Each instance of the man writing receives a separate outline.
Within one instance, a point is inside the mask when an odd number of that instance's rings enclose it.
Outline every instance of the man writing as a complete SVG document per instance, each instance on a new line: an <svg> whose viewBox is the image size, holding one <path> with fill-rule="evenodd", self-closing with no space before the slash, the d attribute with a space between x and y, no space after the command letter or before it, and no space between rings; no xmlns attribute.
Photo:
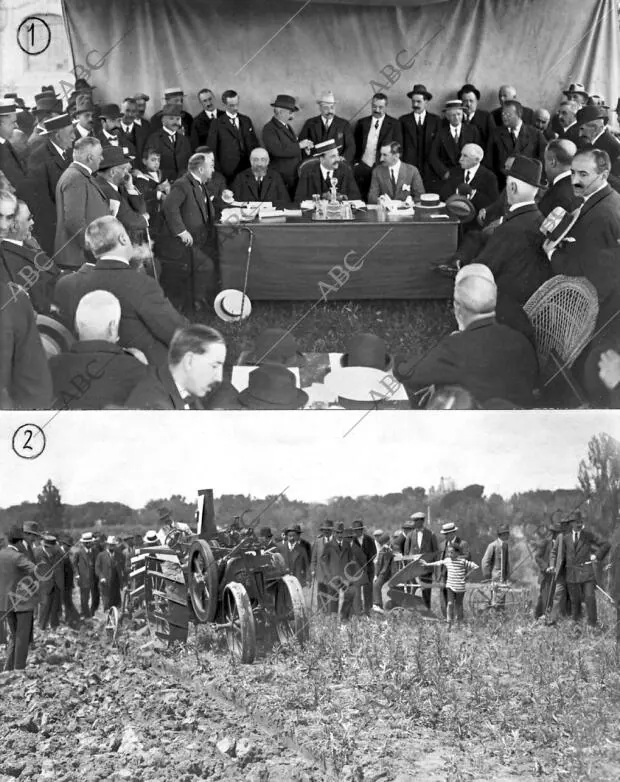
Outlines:
<svg viewBox="0 0 620 782"><path fill-rule="evenodd" d="M380 164L373 169L368 197L368 204L375 204L380 203L387 198L388 201L403 201L407 206L419 201L419 198L425 191L421 175L415 167L401 161L402 148L399 142L390 142L382 147L380 151Z"/></svg>

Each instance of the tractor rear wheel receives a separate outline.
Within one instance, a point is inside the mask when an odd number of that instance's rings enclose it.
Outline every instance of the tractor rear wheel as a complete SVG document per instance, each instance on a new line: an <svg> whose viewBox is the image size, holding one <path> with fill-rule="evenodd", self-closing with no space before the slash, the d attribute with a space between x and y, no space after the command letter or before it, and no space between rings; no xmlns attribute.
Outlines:
<svg viewBox="0 0 620 782"><path fill-rule="evenodd" d="M196 540L191 546L188 557L188 568L187 573L189 593L192 607L199 623L213 622L216 613L219 581L218 574L218 567L210 547L205 540Z"/></svg>
<svg viewBox="0 0 620 782"><path fill-rule="evenodd" d="M308 615L305 598L300 582L295 576L286 575L276 582L275 603L275 625L277 634L281 643L286 643L295 638L302 645L307 642L309 635Z"/></svg>
<svg viewBox="0 0 620 782"><path fill-rule="evenodd" d="M256 633L255 622L249 597L244 586L236 582L231 582L226 585L223 594L223 612L226 625L226 637L229 650L240 662L248 664L254 661L256 654Z"/></svg>

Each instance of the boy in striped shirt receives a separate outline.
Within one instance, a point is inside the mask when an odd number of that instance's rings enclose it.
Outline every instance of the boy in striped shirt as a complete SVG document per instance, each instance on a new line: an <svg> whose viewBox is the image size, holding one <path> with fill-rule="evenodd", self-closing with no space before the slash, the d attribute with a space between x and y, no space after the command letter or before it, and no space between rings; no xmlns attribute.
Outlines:
<svg viewBox="0 0 620 782"><path fill-rule="evenodd" d="M446 566L447 572L446 590L447 594L447 612L446 617L448 624L452 624L455 618L458 622L463 620L463 605L466 579L469 574L480 567L464 556L461 543L454 540L448 547L448 558L428 563L420 559L420 564L436 567Z"/></svg>

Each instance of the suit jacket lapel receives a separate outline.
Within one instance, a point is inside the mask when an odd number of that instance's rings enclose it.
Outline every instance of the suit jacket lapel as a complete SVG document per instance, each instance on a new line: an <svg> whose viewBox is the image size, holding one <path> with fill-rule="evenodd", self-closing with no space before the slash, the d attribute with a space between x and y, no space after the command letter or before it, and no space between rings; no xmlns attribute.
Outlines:
<svg viewBox="0 0 620 782"><path fill-rule="evenodd" d="M247 180L248 188L252 196L252 200L256 201L260 201L258 194L258 184L253 174L251 172L247 174ZM263 189L265 189L265 178L263 181Z"/></svg>
<svg viewBox="0 0 620 782"><path fill-rule="evenodd" d="M196 180L188 173L187 175L190 180L193 189L194 195L197 201L205 222L208 222L208 210L205 201L206 195L204 190L200 183Z"/></svg>

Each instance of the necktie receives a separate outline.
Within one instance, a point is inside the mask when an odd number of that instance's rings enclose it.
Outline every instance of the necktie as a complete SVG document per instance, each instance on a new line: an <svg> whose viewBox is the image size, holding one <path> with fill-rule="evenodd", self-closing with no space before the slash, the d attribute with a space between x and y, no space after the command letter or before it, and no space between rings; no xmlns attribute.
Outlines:
<svg viewBox="0 0 620 782"><path fill-rule="evenodd" d="M469 170L468 169L465 173L465 177L464 181L468 184L469 183L471 178L471 174Z"/></svg>
<svg viewBox="0 0 620 782"><path fill-rule="evenodd" d="M323 123L323 139L326 140L329 132L330 122L326 119Z"/></svg>
<svg viewBox="0 0 620 782"><path fill-rule="evenodd" d="M396 189L396 180L395 175L393 167L391 170L390 168L390 176L392 188L392 198L394 198Z"/></svg>
<svg viewBox="0 0 620 782"><path fill-rule="evenodd" d="M510 131L512 139L513 145L514 146L516 146L517 138L516 130L515 129L511 129Z"/></svg>
<svg viewBox="0 0 620 782"><path fill-rule="evenodd" d="M176 138L176 134L168 134L169 136L170 142L173 147L175 146Z"/></svg>
<svg viewBox="0 0 620 782"><path fill-rule="evenodd" d="M331 172L328 172L326 175L325 180L328 192L329 190L330 192L332 185Z"/></svg>
<svg viewBox="0 0 620 782"><path fill-rule="evenodd" d="M257 183L257 188L258 196L259 200L262 200L262 183L263 179L259 177L259 178L256 179Z"/></svg>
<svg viewBox="0 0 620 782"><path fill-rule="evenodd" d="M576 532L574 534L574 543L575 547L577 546L579 539L579 534L580 533Z"/></svg>
<svg viewBox="0 0 620 782"><path fill-rule="evenodd" d="M375 127L376 130L380 129L379 128L379 120L376 120Z"/></svg>
<svg viewBox="0 0 620 782"><path fill-rule="evenodd" d="M421 125L421 115L417 114L419 115L416 115L416 122L418 127L422 126Z"/></svg>
<svg viewBox="0 0 620 782"><path fill-rule="evenodd" d="M465 123L469 123L471 118L470 115L469 115L465 113L463 116L463 120Z"/></svg>
<svg viewBox="0 0 620 782"><path fill-rule="evenodd" d="M238 123L238 119L236 116L231 120L235 129L238 130L239 126Z"/></svg>

